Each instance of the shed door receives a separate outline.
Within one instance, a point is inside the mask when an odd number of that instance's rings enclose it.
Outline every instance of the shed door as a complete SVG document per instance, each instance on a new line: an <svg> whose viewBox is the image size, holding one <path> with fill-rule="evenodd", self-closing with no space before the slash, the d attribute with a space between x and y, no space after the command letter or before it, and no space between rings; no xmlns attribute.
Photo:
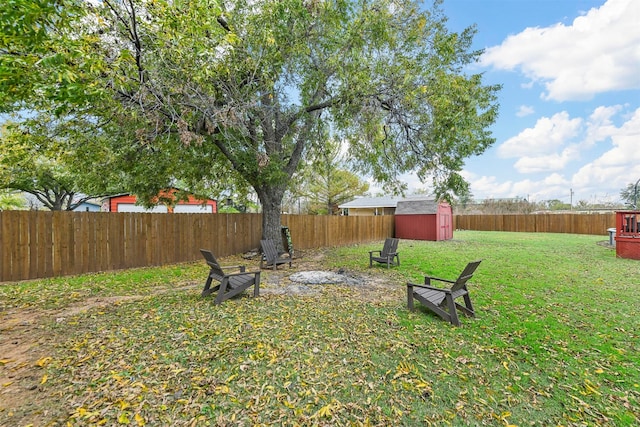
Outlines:
<svg viewBox="0 0 640 427"><path fill-rule="evenodd" d="M451 223L451 215L447 212L441 212L439 216L440 218L439 223L439 227L438 234L439 232L438 240L448 240L450 235L449 233L451 229L452 224Z"/></svg>

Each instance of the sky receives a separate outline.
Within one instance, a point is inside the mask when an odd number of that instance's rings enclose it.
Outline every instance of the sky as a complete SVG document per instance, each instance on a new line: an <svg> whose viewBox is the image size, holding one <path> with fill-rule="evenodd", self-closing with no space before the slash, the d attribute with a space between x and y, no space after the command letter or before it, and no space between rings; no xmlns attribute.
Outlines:
<svg viewBox="0 0 640 427"><path fill-rule="evenodd" d="M462 175L469 181L474 199L521 197L533 202L555 199L575 204L582 200L591 203L616 202L620 200L620 191L640 179L640 0L444 0L443 9L448 18L449 30L457 32L474 24L478 27L473 47L485 51L479 62L467 71L484 73L485 83L504 85L499 94L500 114L491 130L496 142L481 155L467 159ZM412 175L404 176L410 191L428 188Z"/></svg>

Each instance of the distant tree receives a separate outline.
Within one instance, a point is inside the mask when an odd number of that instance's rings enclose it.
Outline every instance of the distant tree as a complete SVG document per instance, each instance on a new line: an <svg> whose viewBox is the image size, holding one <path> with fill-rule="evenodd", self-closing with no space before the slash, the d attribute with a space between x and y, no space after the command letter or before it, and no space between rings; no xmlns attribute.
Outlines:
<svg viewBox="0 0 640 427"><path fill-rule="evenodd" d="M308 212L312 214L325 214L332 215L337 213L337 206L367 192L369 188L369 183L361 180L357 175L346 169L346 163L343 158L340 143L334 139L329 139L313 147L309 152L308 157L314 159L305 166L302 175L302 182L298 191L302 197L306 200Z"/></svg>
<svg viewBox="0 0 640 427"><path fill-rule="evenodd" d="M579 200L576 204L575 206L577 210L587 210L591 208L592 206L592 205L589 201L585 200Z"/></svg>
<svg viewBox="0 0 640 427"><path fill-rule="evenodd" d="M426 197L434 195L433 194L433 192L429 189L424 187L422 188L417 188L412 191L410 195L411 196L422 196Z"/></svg>
<svg viewBox="0 0 640 427"><path fill-rule="evenodd" d="M637 209L638 203L640 200L640 183L636 187L636 183L629 183L626 188L622 189L620 193L620 197L624 202L626 207L632 209Z"/></svg>
<svg viewBox="0 0 640 427"><path fill-rule="evenodd" d="M517 197L512 199L485 199L481 204L480 210L481 209L483 213L497 214L514 213L529 213L534 210L535 206L531 204L524 198Z"/></svg>
<svg viewBox="0 0 640 427"><path fill-rule="evenodd" d="M562 202L561 200L555 199L551 199L553 200L548 200L544 202L546 209L554 211L559 210L567 210L571 209L571 205L568 203Z"/></svg>
<svg viewBox="0 0 640 427"><path fill-rule="evenodd" d="M32 195L46 208L52 210L73 210L84 202L93 198L121 192L117 177L105 163L108 159L101 149L102 145L76 135L77 139L65 133L60 129L65 128L66 122L58 122L45 114L18 124L11 122L5 123L0 130L0 189L21 191Z"/></svg>
<svg viewBox="0 0 640 427"><path fill-rule="evenodd" d="M468 191L464 193L455 198L452 202L452 205L455 209L455 207L459 207L461 211L464 211L470 204L474 203L473 196L473 194L469 191Z"/></svg>
<svg viewBox="0 0 640 427"><path fill-rule="evenodd" d="M332 171L330 175L319 175L316 181L310 184L308 187L309 212L313 214L325 214L332 215L337 213L337 206L364 194L369 190L369 183L363 182L358 176L353 173L343 169L337 169Z"/></svg>
<svg viewBox="0 0 640 427"><path fill-rule="evenodd" d="M26 202L24 197L20 194L14 191L8 190L0 190L0 211L11 210L22 210L26 208Z"/></svg>

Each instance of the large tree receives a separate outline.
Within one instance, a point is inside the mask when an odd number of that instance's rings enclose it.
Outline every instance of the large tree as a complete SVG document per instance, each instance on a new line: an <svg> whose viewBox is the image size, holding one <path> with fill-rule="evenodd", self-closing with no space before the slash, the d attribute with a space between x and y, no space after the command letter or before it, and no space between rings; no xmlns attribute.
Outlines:
<svg viewBox="0 0 640 427"><path fill-rule="evenodd" d="M348 154L358 171L398 191L403 188L398 175L413 170L422 179L432 179L437 195L466 192L468 185L459 174L465 158L482 152L494 142L488 129L497 116L496 87L483 85L481 75L467 73L467 66L475 61L481 52L470 50L474 28L451 34L438 3L426 11L419 2L390 0L239 0L233 1L106 0L84 3L88 15L74 24L75 41L84 41L85 62L74 60L80 70L74 78L87 84L96 95L90 111L97 124L105 123L113 133L111 141L120 147L112 152L143 153L147 163L129 167L128 174L139 174L140 192L151 194L176 178L195 184L226 182L253 187L263 207L263 237L280 241L280 205L290 180L320 130L330 128L335 136L350 143ZM163 151L169 151L180 168L155 165L153 158L168 159ZM152 167L155 173L147 174L146 167ZM98 81L103 92L94 90ZM86 77L93 71L94 79Z"/></svg>

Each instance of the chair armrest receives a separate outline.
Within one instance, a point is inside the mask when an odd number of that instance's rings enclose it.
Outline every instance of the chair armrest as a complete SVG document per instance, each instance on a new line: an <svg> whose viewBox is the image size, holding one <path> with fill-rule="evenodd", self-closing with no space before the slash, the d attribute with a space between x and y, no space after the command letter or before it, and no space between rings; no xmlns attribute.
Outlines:
<svg viewBox="0 0 640 427"><path fill-rule="evenodd" d="M373 256L374 253L376 253L381 256L382 251L380 250L375 250L373 251L369 251L370 256Z"/></svg>
<svg viewBox="0 0 640 427"><path fill-rule="evenodd" d="M223 270L228 269L238 269L241 271L239 272L244 272L246 268L246 266L242 265L239 265L235 266L221 266L221 267Z"/></svg>
<svg viewBox="0 0 640 427"><path fill-rule="evenodd" d="M450 289L442 288L426 285L416 284L408 282L406 286L413 287L417 287L447 293L451 293Z"/></svg>
<svg viewBox="0 0 640 427"><path fill-rule="evenodd" d="M424 276L425 280L425 284L426 284L428 280L434 280L442 282L454 284L457 281L453 280L452 280L440 278L433 276Z"/></svg>
<svg viewBox="0 0 640 427"><path fill-rule="evenodd" d="M260 271L246 271L242 272L228 274L225 274L225 277L239 276L246 275L251 275L260 274Z"/></svg>

